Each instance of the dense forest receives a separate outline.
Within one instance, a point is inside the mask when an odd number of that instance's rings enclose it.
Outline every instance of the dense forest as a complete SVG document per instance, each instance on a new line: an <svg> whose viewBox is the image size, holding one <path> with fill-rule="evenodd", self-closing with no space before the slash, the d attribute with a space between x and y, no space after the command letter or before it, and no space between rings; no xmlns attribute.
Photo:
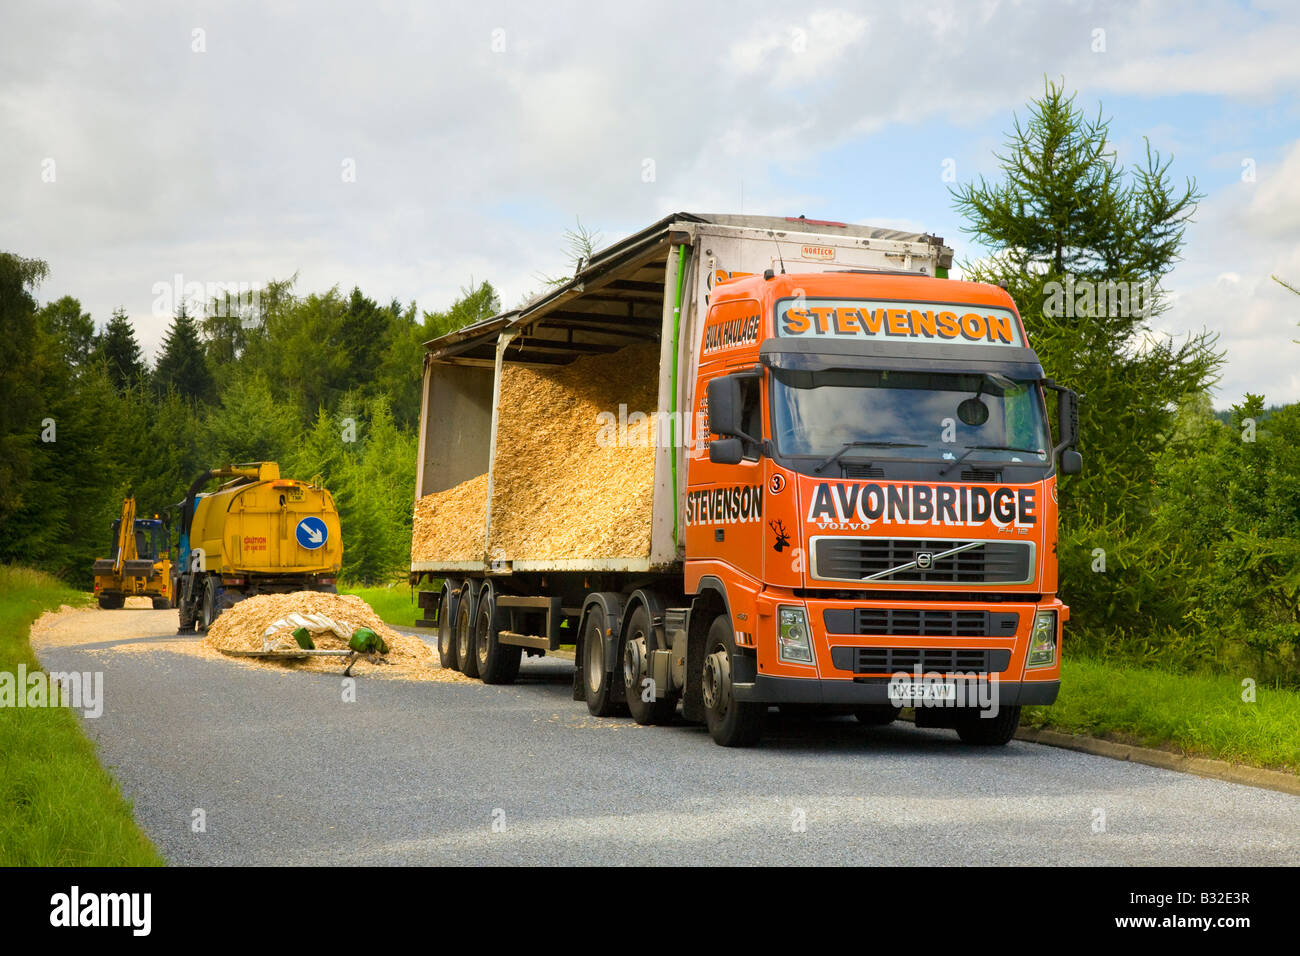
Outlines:
<svg viewBox="0 0 1300 956"><path fill-rule="evenodd" d="M193 478L205 468L233 462L277 460L286 475L323 478L337 500L346 533L345 575L357 583L392 580L408 562L424 340L498 312L498 295L486 281L471 286L446 311L417 314L414 305L379 304L358 290L296 295L293 279L269 282L255 297L178 305L155 363L145 361L129 319L119 310L100 328L74 297L38 304L34 293L45 272L44 263L0 253L0 302L5 332L0 398L4 445L0 452L0 560L43 567L78 585L89 586L91 561L108 553L110 525L127 493L135 495L140 514L164 513L180 501Z"/></svg>
<svg viewBox="0 0 1300 956"><path fill-rule="evenodd" d="M1173 186L1169 160L1149 149L1144 161L1125 169L1107 148L1106 122L1087 118L1058 87L1050 85L1015 125L999 158L1004 178L958 185L953 196L973 238L991 255L963 265L967 277L1007 285L1048 375L1080 392L1084 474L1061 480L1060 591L1073 610L1067 641L1072 651L1187 670L1210 668L1292 685L1300 682L1300 405L1265 405L1261 395L1216 414L1209 396L1225 358L1210 332L1177 341L1151 333L1151 319L1167 306L1157 290L1175 264L1199 196L1194 183ZM45 263L0 252L0 530L0 561L37 565L85 587L92 558L107 552L109 524L129 491L145 514L176 504L199 470L231 461L278 460L287 475L323 478L338 500L346 535L345 578L362 583L400 579L409 551L423 341L499 311L498 297L489 282L471 283L444 313L374 301L360 290L303 292L293 278L266 283L252 304L234 299L179 304L156 362L146 362L124 312L98 324L74 297L39 302ZM1069 281L1146 283L1157 291L1153 308L1140 313L1053 309L1050 288Z"/></svg>

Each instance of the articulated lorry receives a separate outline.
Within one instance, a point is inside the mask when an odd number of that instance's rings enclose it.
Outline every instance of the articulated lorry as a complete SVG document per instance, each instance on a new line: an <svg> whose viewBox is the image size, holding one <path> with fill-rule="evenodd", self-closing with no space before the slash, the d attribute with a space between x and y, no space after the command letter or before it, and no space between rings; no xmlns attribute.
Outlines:
<svg viewBox="0 0 1300 956"><path fill-rule="evenodd" d="M178 564L174 588L180 621L180 631L207 630L223 611L248 596L304 590L336 591L343 549L338 513L330 492L318 483L281 477L277 462L255 462L206 470L196 477L179 509ZM204 492L204 488L217 479L223 481L215 490Z"/></svg>
<svg viewBox="0 0 1300 956"><path fill-rule="evenodd" d="M431 341L426 346L411 581L442 583L421 593L426 626L437 626L442 663L494 683L514 680L521 657L575 646L574 697L599 716L629 713L639 723L704 722L719 745L757 742L769 707L827 709L883 725L914 706L918 726L952 728L969 744L1004 744L1015 731L1023 704L1051 704L1058 694L1062 627L1070 612L1057 595L1057 475L1078 472L1076 394L1046 378L1010 296L999 287L947 279L952 253L938 237L835 222L679 212L595 254L568 281L520 308ZM1058 410L1055 438L1048 423L1049 397Z"/></svg>

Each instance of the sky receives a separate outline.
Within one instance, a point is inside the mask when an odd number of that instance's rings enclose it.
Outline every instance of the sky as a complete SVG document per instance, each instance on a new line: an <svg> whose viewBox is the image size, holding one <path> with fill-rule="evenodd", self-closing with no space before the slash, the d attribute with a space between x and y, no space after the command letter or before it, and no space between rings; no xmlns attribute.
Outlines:
<svg viewBox="0 0 1300 956"><path fill-rule="evenodd" d="M299 293L358 286L371 298L443 310L469 282L488 278L512 307L566 267L561 235L578 220L610 242L674 211L806 216L932 232L945 238L960 262L980 257L951 201L952 183L999 175L995 151L1047 78L1063 81L1086 113L1111 117L1110 139L1122 163L1143 159L1146 138L1204 193L1179 263L1165 282L1171 307L1153 321L1160 335L1212 330L1227 356L1214 405L1227 408L1250 390L1273 402L1300 401L1300 299L1269 277L1300 283L1300 4L1277 3L773 3L515 3L62 3L7 0L0 10L0 249L50 263L39 300L75 295L101 326L121 306L150 356L162 341L177 286L223 282L254 287L296 274Z"/></svg>

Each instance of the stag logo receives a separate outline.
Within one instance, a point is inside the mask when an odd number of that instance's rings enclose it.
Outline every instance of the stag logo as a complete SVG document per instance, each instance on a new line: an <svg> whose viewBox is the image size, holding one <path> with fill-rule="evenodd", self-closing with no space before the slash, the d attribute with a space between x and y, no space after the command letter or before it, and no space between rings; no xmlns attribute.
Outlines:
<svg viewBox="0 0 1300 956"><path fill-rule="evenodd" d="M790 537L782 522L778 520L770 523L770 526L776 535L776 540L774 546L774 550L779 553L784 551L790 544Z"/></svg>

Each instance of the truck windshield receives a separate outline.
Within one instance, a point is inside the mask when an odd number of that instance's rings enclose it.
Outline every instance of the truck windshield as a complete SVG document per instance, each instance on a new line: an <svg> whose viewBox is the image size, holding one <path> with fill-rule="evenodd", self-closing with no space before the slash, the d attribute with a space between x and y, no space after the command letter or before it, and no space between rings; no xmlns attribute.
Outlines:
<svg viewBox="0 0 1300 956"><path fill-rule="evenodd" d="M772 430L778 453L786 457L815 458L820 465L830 459L890 459L1047 464L1050 445L1037 383L1017 380L994 374L959 374L901 371L773 369Z"/></svg>

